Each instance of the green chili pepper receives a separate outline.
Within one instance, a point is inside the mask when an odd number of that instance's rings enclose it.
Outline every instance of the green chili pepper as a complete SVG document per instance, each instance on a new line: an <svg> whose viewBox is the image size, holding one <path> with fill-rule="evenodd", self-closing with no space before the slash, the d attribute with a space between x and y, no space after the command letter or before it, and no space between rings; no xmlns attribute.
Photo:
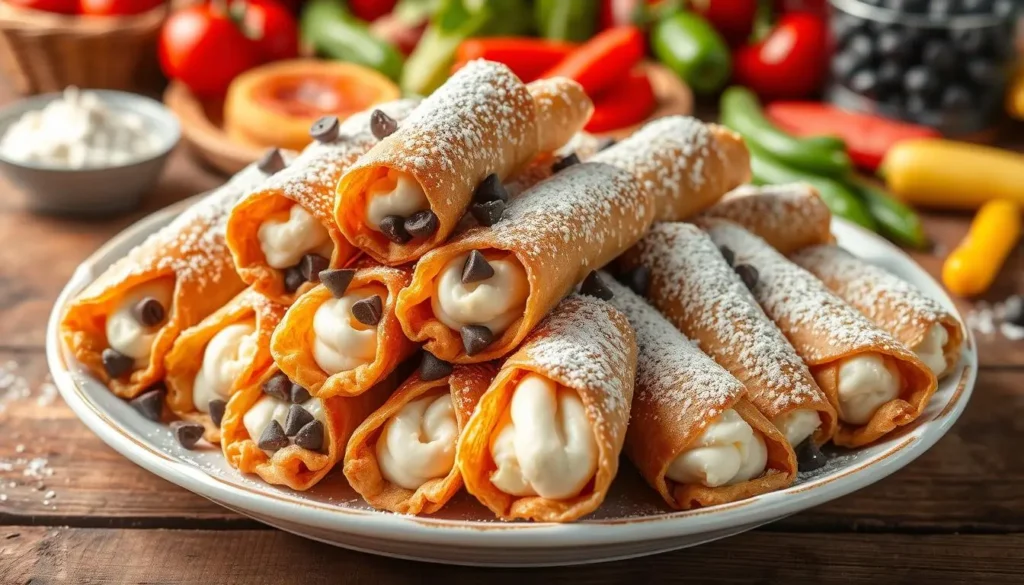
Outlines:
<svg viewBox="0 0 1024 585"><path fill-rule="evenodd" d="M852 171L852 164L842 141L833 137L797 138L783 131L770 122L764 115L756 95L748 89L735 86L723 91L720 103L720 118L723 124L743 135L748 145L754 145L790 166L814 173L841 179Z"/></svg>
<svg viewBox="0 0 1024 585"><path fill-rule="evenodd" d="M578 42L582 42L593 36L596 28L599 2L592 0L538 0L534 6L534 12L537 28L541 36L550 39Z"/></svg>
<svg viewBox="0 0 1024 585"><path fill-rule="evenodd" d="M304 8L300 21L300 30L303 43L313 48L317 53L335 60L351 62L374 69L394 80L398 79L402 69L403 58L400 52L392 45L372 34L364 23L347 11L343 2L335 0L311 0Z"/></svg>
<svg viewBox="0 0 1024 585"><path fill-rule="evenodd" d="M910 207L895 199L887 192L860 179L854 179L850 181L851 190L863 201L870 214L878 224L880 233L900 245L916 249L926 249L930 243L924 231L920 218Z"/></svg>
<svg viewBox="0 0 1024 585"><path fill-rule="evenodd" d="M731 74L731 57L727 44L719 33L704 19L698 15L686 12L678 12L661 19L655 23L650 32L650 40L653 53L663 63L685 81L695 92L703 94L716 92L725 84Z"/></svg>
<svg viewBox="0 0 1024 585"><path fill-rule="evenodd" d="M865 205L856 194L840 181L792 168L779 160L775 159L754 145L747 143L751 156L751 166L754 182L760 184L807 183L816 189L833 214L874 231L878 231L878 226Z"/></svg>

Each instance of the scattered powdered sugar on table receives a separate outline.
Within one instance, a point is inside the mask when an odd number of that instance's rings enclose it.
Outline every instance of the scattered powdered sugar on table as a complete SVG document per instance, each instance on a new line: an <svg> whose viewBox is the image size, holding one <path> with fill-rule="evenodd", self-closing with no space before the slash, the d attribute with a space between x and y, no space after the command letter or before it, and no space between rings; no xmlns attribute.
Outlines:
<svg viewBox="0 0 1024 585"><path fill-rule="evenodd" d="M52 501L56 498L56 494L52 489L47 491L49 479L54 476L54 469L49 466L49 457L32 455L30 448L23 443L16 443L13 451L19 456L11 458L0 458L0 502L8 501L13 495L16 500L19 494L9 490L24 488L31 497L41 497L43 504L54 510L56 506ZM36 387L20 373L19 364L12 359L0 364L0 428L4 428L4 417L14 416L6 411L13 406L22 407L30 404L29 408L38 408L50 406L57 397L57 391L49 375ZM3 437L13 444L19 437L8 432Z"/></svg>
<svg viewBox="0 0 1024 585"><path fill-rule="evenodd" d="M634 293L603 273L605 283L614 295L610 302L625 314L636 334L638 351L638 362L635 400L647 402L667 402L684 405L679 411L681 418L694 408L699 412L698 418L707 422L743 394L745 388L740 382L698 348L695 344L676 329L653 307Z"/></svg>
<svg viewBox="0 0 1024 585"><path fill-rule="evenodd" d="M671 318L679 312L677 326L695 338L703 337L698 331L709 332L717 342L702 349L722 361L738 362L745 371L737 373L751 390L751 399L757 404L770 403L773 412L777 413L822 397L820 390L814 385L809 370L783 334L761 309L753 296L736 273L726 262L716 246L706 234L691 224L675 223L658 223L652 228L639 244L640 262L651 271L652 280L658 284L659 297L654 301Z"/></svg>
<svg viewBox="0 0 1024 585"><path fill-rule="evenodd" d="M877 328L863 315L830 292L816 277L788 260L760 238L729 222L719 221L708 227L708 232L716 245L730 248L735 255L735 264L749 264L758 271L759 278L753 292L763 309L781 328L785 328L791 341L795 338L814 339L816 343L802 343L797 349L804 361L813 364L830 359L839 351L850 348L870 348L884 352L903 353L902 347L888 334Z"/></svg>
<svg viewBox="0 0 1024 585"><path fill-rule="evenodd" d="M16 361L9 360L0 365L0 413L3 413L7 408L8 404L28 398L31 394L31 388L27 380L18 373L19 366Z"/></svg>
<svg viewBox="0 0 1024 585"><path fill-rule="evenodd" d="M977 303L967 314L965 318L967 327L981 335L988 336L993 336L997 334L1011 341L1018 341L1024 339L1024 327L1019 326L1007 320L1007 316L1013 312L1019 311L1019 305L1024 303L1024 299L1020 296L1011 296L1004 301L992 304L982 301Z"/></svg>

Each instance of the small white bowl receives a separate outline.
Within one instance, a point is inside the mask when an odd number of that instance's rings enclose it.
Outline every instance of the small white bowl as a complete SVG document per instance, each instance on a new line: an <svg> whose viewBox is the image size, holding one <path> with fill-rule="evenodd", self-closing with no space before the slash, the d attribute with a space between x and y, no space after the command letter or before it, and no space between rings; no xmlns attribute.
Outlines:
<svg viewBox="0 0 1024 585"><path fill-rule="evenodd" d="M83 215L99 215L128 210L137 207L144 194L152 190L162 171L169 155L180 140L180 126L175 116L159 102L136 94L116 91L89 89L113 111L136 113L144 120L149 131L157 137L159 146L153 153L127 164L79 169L15 161L0 154L0 171L25 193L27 206L37 212ZM25 99L0 110L0 137L25 113L42 109L49 103L62 97L63 93L51 93Z"/></svg>

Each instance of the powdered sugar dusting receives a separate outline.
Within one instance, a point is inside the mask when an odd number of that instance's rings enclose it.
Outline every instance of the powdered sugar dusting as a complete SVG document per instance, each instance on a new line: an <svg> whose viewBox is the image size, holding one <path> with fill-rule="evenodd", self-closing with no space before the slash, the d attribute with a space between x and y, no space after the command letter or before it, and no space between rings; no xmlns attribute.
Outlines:
<svg viewBox="0 0 1024 585"><path fill-rule="evenodd" d="M637 336L638 364L636 381L638 390L637 400L686 404L688 408L679 410L681 416L692 408L698 409L700 419L709 419L735 401L746 390L740 382L699 349L694 342L687 338L642 298L604 274L604 281L614 294L611 303L626 315Z"/></svg>
<svg viewBox="0 0 1024 585"><path fill-rule="evenodd" d="M525 168L514 175L505 183L505 187L510 197L516 197L538 183L554 174L553 165L574 153L582 161L589 160L598 150L600 142L595 136L585 132L578 132L571 138L569 142L553 153L542 153Z"/></svg>
<svg viewBox="0 0 1024 585"><path fill-rule="evenodd" d="M707 230L716 245L729 247L736 256L735 262L752 265L759 273L758 283L753 292L766 313L777 323L786 328L789 339L814 339L815 343L803 343L798 349L805 362L813 364L831 358L835 351L856 347L871 347L883 352L902 353L902 349L895 339L872 324L866 317L834 295L813 275L789 261L760 238L729 222L716 220Z"/></svg>
<svg viewBox="0 0 1024 585"><path fill-rule="evenodd" d="M744 185L730 191L717 203L706 211L704 215L728 219L746 227L757 225L770 232L784 232L788 226L829 221L831 214L811 185L800 183L759 186Z"/></svg>
<svg viewBox="0 0 1024 585"><path fill-rule="evenodd" d="M640 252L640 263L651 270L652 276L659 284L659 298L657 302L680 311L677 323L684 332L709 331L717 343L703 349L722 362L739 364L743 369L733 373L749 387L754 404L761 407L769 405L771 412L776 413L821 397L820 390L813 384L810 372L781 331L764 313L751 293L726 261L710 238L693 225L678 223L659 223L654 226L637 247Z"/></svg>

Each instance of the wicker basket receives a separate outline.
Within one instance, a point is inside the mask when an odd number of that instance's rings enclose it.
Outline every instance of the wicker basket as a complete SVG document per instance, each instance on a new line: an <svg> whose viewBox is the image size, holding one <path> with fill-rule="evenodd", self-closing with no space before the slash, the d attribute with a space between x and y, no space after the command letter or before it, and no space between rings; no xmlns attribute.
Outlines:
<svg viewBox="0 0 1024 585"><path fill-rule="evenodd" d="M133 90L153 89L160 77L156 54L156 43L160 28L169 11L166 4L139 15L119 17L86 17L62 15L17 8L0 0L0 70L21 94L31 94L59 91L69 85L90 88Z"/></svg>

